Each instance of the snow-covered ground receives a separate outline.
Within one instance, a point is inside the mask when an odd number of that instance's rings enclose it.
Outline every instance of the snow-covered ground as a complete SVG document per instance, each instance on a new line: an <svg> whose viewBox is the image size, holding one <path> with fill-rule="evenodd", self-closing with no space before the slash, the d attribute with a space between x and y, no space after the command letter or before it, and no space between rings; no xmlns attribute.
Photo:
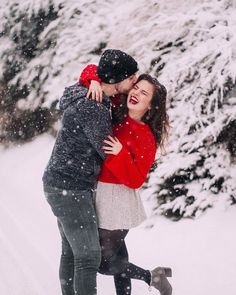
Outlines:
<svg viewBox="0 0 236 295"><path fill-rule="evenodd" d="M48 135L42 135L32 142L20 147L15 147L0 151L0 272L0 295L60 295L60 288L57 273L60 251L60 242L55 219L43 196L41 179L42 173L50 154L54 140ZM151 218L143 225L131 231L127 238L131 261L145 268L152 268L158 265L164 265L173 267L173 276L170 280L173 285L174 295L236 295L236 257L235 253L236 245L236 205L226 209L220 203L196 220L182 220L178 222L172 222L162 217ZM98 295L110 295L115 294L112 278L98 275ZM133 295L158 294L157 290L149 293L147 286L142 282L133 281ZM145 205L150 213L151 204L145 200ZM154 222L154 226L150 229L145 228Z"/></svg>

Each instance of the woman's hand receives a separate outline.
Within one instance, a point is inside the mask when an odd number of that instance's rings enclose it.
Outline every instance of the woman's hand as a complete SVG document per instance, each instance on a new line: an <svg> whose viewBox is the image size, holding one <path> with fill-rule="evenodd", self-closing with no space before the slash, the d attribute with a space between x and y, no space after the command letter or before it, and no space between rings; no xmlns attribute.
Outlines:
<svg viewBox="0 0 236 295"><path fill-rule="evenodd" d="M104 149L105 154L111 154L115 155L119 154L119 153L121 150L123 146L122 145L120 141L115 137L113 138L112 136L108 136L108 139L104 140L104 142L106 145L107 146L103 146L103 151Z"/></svg>
<svg viewBox="0 0 236 295"><path fill-rule="evenodd" d="M99 82L94 80L91 80L90 86L87 94L87 98L91 98L92 100L96 100L98 102L102 102L102 99L103 95L101 86Z"/></svg>

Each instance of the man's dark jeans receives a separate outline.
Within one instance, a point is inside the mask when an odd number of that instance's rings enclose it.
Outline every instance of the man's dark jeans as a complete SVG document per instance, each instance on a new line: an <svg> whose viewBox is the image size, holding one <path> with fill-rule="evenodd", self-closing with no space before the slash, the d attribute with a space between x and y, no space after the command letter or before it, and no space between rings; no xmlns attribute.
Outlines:
<svg viewBox="0 0 236 295"><path fill-rule="evenodd" d="M62 250L59 273L62 291L62 295L93 295L97 294L96 285L96 277L101 259L101 253L97 225L97 219L95 209L94 199L92 190L76 191L68 191L56 188L48 187L44 187L45 195L55 216L57 217L58 225L62 240Z"/></svg>

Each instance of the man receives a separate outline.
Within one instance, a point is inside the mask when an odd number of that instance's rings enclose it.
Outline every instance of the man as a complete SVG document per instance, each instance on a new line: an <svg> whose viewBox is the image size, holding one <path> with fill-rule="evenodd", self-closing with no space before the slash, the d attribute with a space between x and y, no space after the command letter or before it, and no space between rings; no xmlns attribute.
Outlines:
<svg viewBox="0 0 236 295"><path fill-rule="evenodd" d="M96 276L101 257L95 209L93 196L101 164L105 156L102 149L103 141L111 132L110 103L109 96L115 95L122 84L126 84L129 77L135 74L138 69L136 61L130 56L119 50L106 50L101 57L97 71L102 83L103 97L102 103L86 99L87 90L84 86L76 84L66 88L60 102L60 107L64 112L62 120L62 126L59 131L50 159L43 176L44 189L45 195L57 220L62 240L62 250L59 275L63 295L96 295Z"/></svg>

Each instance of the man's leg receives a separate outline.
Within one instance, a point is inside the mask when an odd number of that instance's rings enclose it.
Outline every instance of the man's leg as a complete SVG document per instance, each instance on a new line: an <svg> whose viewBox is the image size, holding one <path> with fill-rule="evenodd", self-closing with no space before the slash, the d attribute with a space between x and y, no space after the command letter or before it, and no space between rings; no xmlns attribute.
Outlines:
<svg viewBox="0 0 236 295"><path fill-rule="evenodd" d="M97 226L97 222L95 210L92 193L91 191L65 191L57 189L55 194L51 191L46 192L47 199L54 213L57 217L64 237L63 240L67 240L73 254L74 260L74 276L73 280L74 292L75 295L93 295L97 294L96 287L96 276L101 257L100 249ZM68 260L67 263L62 263L60 272L68 277L70 272ZM62 283L62 289L65 287Z"/></svg>
<svg viewBox="0 0 236 295"><path fill-rule="evenodd" d="M59 220L58 221L58 226L62 240L62 250L60 262L59 275L61 285L62 293L64 295L74 295L74 288L73 284L74 278L74 256L70 245L66 237L61 224Z"/></svg>

